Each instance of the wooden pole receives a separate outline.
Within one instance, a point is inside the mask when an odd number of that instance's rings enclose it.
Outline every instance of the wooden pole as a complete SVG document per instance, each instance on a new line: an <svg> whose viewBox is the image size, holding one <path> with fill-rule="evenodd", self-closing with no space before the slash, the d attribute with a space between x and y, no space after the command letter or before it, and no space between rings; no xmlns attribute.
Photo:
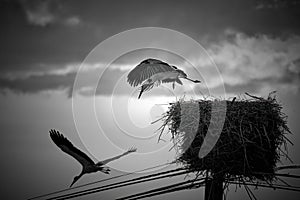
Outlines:
<svg viewBox="0 0 300 200"><path fill-rule="evenodd" d="M212 174L212 178L206 178L205 193L205 200L222 200L223 198L223 182L224 178L223 175L220 175L218 176L214 174Z"/></svg>

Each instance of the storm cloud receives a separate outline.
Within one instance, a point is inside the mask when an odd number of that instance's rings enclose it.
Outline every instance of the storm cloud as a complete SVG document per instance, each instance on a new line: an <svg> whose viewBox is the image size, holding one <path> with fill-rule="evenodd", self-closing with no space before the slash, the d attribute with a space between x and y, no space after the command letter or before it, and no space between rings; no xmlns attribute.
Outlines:
<svg viewBox="0 0 300 200"><path fill-rule="evenodd" d="M72 90L78 67L91 50L102 41L111 36L127 29L146 26L154 26L170 28L187 34L203 45L217 65L224 82L215 74L211 73L211 66L204 60L196 55L190 55L199 63L197 67L201 74L205 75L205 85L212 90L224 86L228 92L238 92L246 90L250 90L258 92L280 88L286 88L298 92L299 78L300 26L299 17L299 3L282 3L277 5L275 1L242 1L232 0L223 5L216 1L190 1L188 5L180 1L146 2L129 1L116 4L112 1L91 1L87 4L77 1L34 1L21 0L19 1L1 1L0 6L1 36L0 73L0 90L5 91L9 90L18 93L33 93L45 91L62 90L69 94ZM109 77L102 84L106 85L105 93L97 92L97 94L111 94L113 85L117 79L125 73L124 68L133 63L125 62L119 68L109 69ZM83 89L75 89L81 94L89 95L88 88L94 87L89 80L94 80L93 69L85 74L87 80ZM166 12L172 6L171 12ZM200 90L204 87L199 85Z"/></svg>

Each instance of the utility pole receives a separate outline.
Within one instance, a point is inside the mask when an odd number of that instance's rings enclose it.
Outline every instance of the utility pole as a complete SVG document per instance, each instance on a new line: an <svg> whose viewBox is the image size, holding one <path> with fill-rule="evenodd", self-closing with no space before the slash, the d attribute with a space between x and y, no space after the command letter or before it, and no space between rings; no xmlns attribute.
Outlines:
<svg viewBox="0 0 300 200"><path fill-rule="evenodd" d="M222 200L223 198L223 185L224 177L222 173L222 175L218 175L213 173L212 176L212 178L206 178L205 189L205 200Z"/></svg>

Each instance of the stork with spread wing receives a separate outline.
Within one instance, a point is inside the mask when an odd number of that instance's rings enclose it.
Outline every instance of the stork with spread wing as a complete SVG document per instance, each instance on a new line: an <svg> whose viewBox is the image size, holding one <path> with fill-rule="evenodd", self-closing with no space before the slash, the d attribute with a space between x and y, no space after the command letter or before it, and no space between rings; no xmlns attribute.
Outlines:
<svg viewBox="0 0 300 200"><path fill-rule="evenodd" d="M70 186L71 187L82 175L95 172L100 171L106 174L109 174L110 170L109 168L105 166L108 163L115 160L120 158L137 150L136 148L132 148L122 154L116 156L96 163L87 155L73 145L70 141L57 131L55 130L50 130L50 136L54 143L64 152L68 154L74 158L82 165L82 169L81 173L77 176L74 177L73 181Z"/></svg>
<svg viewBox="0 0 300 200"><path fill-rule="evenodd" d="M140 93L139 94L138 99L140 98L143 92L151 89L155 86L159 86L162 83L172 83L173 90L175 87L175 82L176 82L181 85L183 85L183 84L180 79L181 78L191 81L195 83L199 83L202 81L197 80L193 80L187 77L187 74L183 71L174 66L169 66L171 65L156 59L150 58L143 61L132 70L130 72L127 77L127 81L130 85L135 87L141 84L142 84Z"/></svg>

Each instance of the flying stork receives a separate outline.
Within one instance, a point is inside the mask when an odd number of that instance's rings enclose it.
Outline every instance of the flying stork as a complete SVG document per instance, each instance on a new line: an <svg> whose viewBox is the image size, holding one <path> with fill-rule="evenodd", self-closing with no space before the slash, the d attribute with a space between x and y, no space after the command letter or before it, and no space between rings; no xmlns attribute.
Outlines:
<svg viewBox="0 0 300 200"><path fill-rule="evenodd" d="M82 165L82 169L81 173L77 176L74 177L73 181L70 186L70 187L83 175L89 173L93 173L99 171L100 171L106 174L109 174L110 170L109 168L104 166L106 164L112 161L120 158L130 153L135 152L136 152L137 148L132 148L122 154L96 163L88 156L80 150L74 146L73 145L73 144L58 131L54 130L50 130L50 136L54 143L64 152L68 154L74 158Z"/></svg>
<svg viewBox="0 0 300 200"><path fill-rule="evenodd" d="M174 90L175 87L175 82L176 82L181 85L183 85L183 84L180 79L181 78L191 81L195 83L199 83L202 81L197 80L193 80L187 77L187 74L183 71L174 66L172 66L162 61L156 59L150 58L143 61L139 64L132 70L129 73L127 77L127 81L130 85L135 87L141 84L142 84L140 93L139 94L138 99L140 98L143 92L149 90L153 88L153 86L158 86L162 83L167 83L172 82L172 86Z"/></svg>

